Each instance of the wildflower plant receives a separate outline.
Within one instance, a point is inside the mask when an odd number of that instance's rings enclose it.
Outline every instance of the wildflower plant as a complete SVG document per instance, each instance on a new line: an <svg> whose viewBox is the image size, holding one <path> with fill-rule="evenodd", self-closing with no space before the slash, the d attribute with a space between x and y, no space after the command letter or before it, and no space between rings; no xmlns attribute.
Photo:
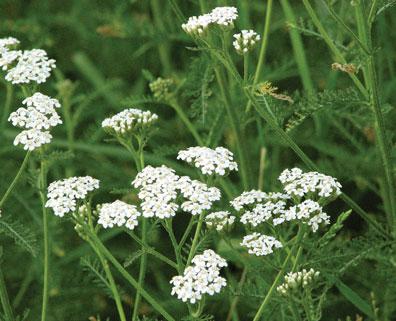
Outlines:
<svg viewBox="0 0 396 321"><path fill-rule="evenodd" d="M391 320L396 312L393 302L396 292L394 284L396 198L395 194L392 89L395 67L392 61L393 37L387 30L395 24L391 1L300 1L225 1L217 8L208 0L187 4L177 0L108 5L70 1L67 16L57 3L20 13L17 0L7 5L7 16L0 25L0 83L6 90L0 92L0 157L3 162L0 189L0 319L10 321L37 320L68 320L173 321L252 320L313 321L343 319L355 312L368 320ZM80 26L97 26L96 32ZM88 10L80 22L80 10Z"/></svg>

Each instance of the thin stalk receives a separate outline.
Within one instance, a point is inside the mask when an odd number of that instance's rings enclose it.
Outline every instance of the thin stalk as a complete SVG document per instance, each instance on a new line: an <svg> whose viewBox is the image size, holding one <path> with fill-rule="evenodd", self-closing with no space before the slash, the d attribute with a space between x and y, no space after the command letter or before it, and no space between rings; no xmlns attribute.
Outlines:
<svg viewBox="0 0 396 321"><path fill-rule="evenodd" d="M49 294L49 244L48 221L47 209L45 206L46 200L46 196L45 192L47 188L47 168L45 160L42 159L41 162L40 167L39 190L42 207L43 231L43 245L44 249L43 266L43 287L42 302L41 321L45 321L47 318L47 313Z"/></svg>
<svg viewBox="0 0 396 321"><path fill-rule="evenodd" d="M122 304L121 298L114 279L109 266L108 263L99 250L96 249L94 244L90 241L91 245L96 253L100 261L105 272L107 278L109 282L110 288L116 303L117 310L120 318L120 321L126 321L126 318L124 310Z"/></svg>
<svg viewBox="0 0 396 321"><path fill-rule="evenodd" d="M271 18L272 14L273 1L272 0L268 0L266 10L266 14L263 32L262 41L259 54L259 58L255 72L252 87L253 85L253 89L258 82L264 65L267 50L269 35ZM249 112L251 108L251 103L249 99L246 107L245 109L247 113L248 112Z"/></svg>
<svg viewBox="0 0 396 321"><path fill-rule="evenodd" d="M239 300L239 296L235 296L232 302L227 316L226 321L231 321L232 317L237 306ZM247 267L245 266L242 272L240 280L238 284L238 288L239 292L241 290L243 285L245 282L247 274Z"/></svg>
<svg viewBox="0 0 396 321"><path fill-rule="evenodd" d="M215 68L215 72L218 84L223 99L230 123L232 129L235 136L237 150L238 152L242 181L244 189L248 188L251 181L249 178L248 158L246 154L245 144L244 143L242 130L240 126L240 122L239 118L231 104L229 97L227 93L226 88L224 77L222 73L219 68Z"/></svg>
<svg viewBox="0 0 396 321"><path fill-rule="evenodd" d="M184 267L183 264L180 249L177 242L175 235L173 231L173 228L171 219L169 219L165 221L164 226L169 235L172 245L174 249L177 265L177 269L179 273L181 273Z"/></svg>
<svg viewBox="0 0 396 321"><path fill-rule="evenodd" d="M199 237L203 223L204 219L205 212L203 211L200 215L198 221L194 236L192 244L188 257L186 264L186 266L189 266L193 257L195 255L199 239Z"/></svg>
<svg viewBox="0 0 396 321"><path fill-rule="evenodd" d="M299 245L302 239L304 234L303 229L300 228L297 237L296 242L284 261L281 268L276 277L268 292L258 310L254 318L253 317L253 321L259 321L261 317L264 312L266 307L269 302L276 287L280 280L283 276L285 272L285 270L291 258L296 246Z"/></svg>
<svg viewBox="0 0 396 321"><path fill-rule="evenodd" d="M244 67L243 70L243 76L244 82L246 85L248 80L249 74L249 53L245 53L243 56Z"/></svg>
<svg viewBox="0 0 396 321"><path fill-rule="evenodd" d="M4 106L3 113L0 125L0 129L4 127L9 115L10 109L11 111L11 106L13 98L13 87L11 83L7 82L6 83L6 97Z"/></svg>
<svg viewBox="0 0 396 321"><path fill-rule="evenodd" d="M28 151L25 156L21 165L16 175L11 183L0 201L0 210L4 204L19 180L28 162L29 158L31 154L31 151Z"/></svg>
<svg viewBox="0 0 396 321"><path fill-rule="evenodd" d="M381 103L379 98L378 83L375 66L375 60L372 48L371 34L367 31L371 29L364 18L363 6L360 0L357 5L357 19L359 34L362 38L363 43L369 48L370 54L367 64L364 68L365 72L365 77L367 89L370 93L370 102L375 118L375 129L377 138L377 142L384 169L387 192L389 196L391 215L388 224L392 233L396 233L394 230L394 221L396 217L396 207L395 186L393 168L391 156L391 149L387 135L385 123L381 108Z"/></svg>
<svg viewBox="0 0 396 321"><path fill-rule="evenodd" d="M152 307L164 317L168 321L176 321L147 291L142 288L139 284L125 269L102 243L100 239L92 232L88 231L88 234L96 248L106 257L108 261L112 263L113 265L129 284L133 286L137 290L139 290L141 294Z"/></svg>
<svg viewBox="0 0 396 321"><path fill-rule="evenodd" d="M142 245L143 253L140 260L139 276L138 279L139 287L143 289L147 266L147 253ZM140 171L144 168L143 142L141 138L139 138L138 141L139 146L137 155L136 155L138 159L136 161L138 165L137 170ZM139 307L141 299L141 294L139 288L136 293L132 318L132 321L136 321L138 317ZM142 225L142 232L141 239L143 244L147 244L147 238L148 220L143 218Z"/></svg>
<svg viewBox="0 0 396 321"><path fill-rule="evenodd" d="M307 12L321 35L333 54L338 61L343 64L346 64L347 62L341 52L334 43L322 24L319 18L312 7L309 0L302 0ZM369 95L366 89L358 78L353 74L348 74L359 90L366 99Z"/></svg>
<svg viewBox="0 0 396 321"><path fill-rule="evenodd" d="M176 112L184 124L190 132L196 141L200 146L204 146L205 144L199 134L195 127L191 122L183 110L180 106L176 101L174 98L171 103L171 106Z"/></svg>
<svg viewBox="0 0 396 321"><path fill-rule="evenodd" d="M3 273L1 266L0 267L0 297L1 303L6 321L14 321L14 316L12 308L9 299L7 290Z"/></svg>

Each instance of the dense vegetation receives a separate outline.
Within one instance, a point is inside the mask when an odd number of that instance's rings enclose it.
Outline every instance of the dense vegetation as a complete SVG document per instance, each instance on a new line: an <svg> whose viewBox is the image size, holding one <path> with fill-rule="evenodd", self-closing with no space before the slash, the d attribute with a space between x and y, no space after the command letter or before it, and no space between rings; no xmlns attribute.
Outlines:
<svg viewBox="0 0 396 321"><path fill-rule="evenodd" d="M97 1L1 0L0 5L0 39L15 37L20 44L0 45L0 193L0 302L0 321L123 320L234 320L308 320L359 320L390 321L396 319L396 217L395 168L396 34L395 0L265 0L149 0ZM13 142L22 129L9 121L10 114L22 106L22 101L37 92L58 99L61 106L52 108L50 114L59 113L62 124L53 119L52 141L28 152ZM182 302L172 290L171 279L196 263L207 248L219 254L218 281L227 283L196 301ZM168 218L162 208L149 219L140 192L156 172L148 171L140 186L136 175L149 165L171 167L178 176L169 173L158 195L178 193L173 201L209 202L203 212L182 205ZM18 60L3 62L9 50L44 49L57 65L44 80L21 83L8 75ZM75 176L90 176L101 181L98 189L95 182L82 182L90 197L78 196L77 208L61 216L53 206L46 206L49 183ZM193 146L224 147L233 152L216 163L211 176L179 152ZM122 133L101 122L130 107L156 114L159 119L145 120ZM202 17L209 20L202 33L184 26L190 16L198 16L224 6L235 6L239 17L221 24L222 14ZM109 227L104 223L105 208L96 205L122 200L131 225ZM275 237L268 253L248 252L244 236L259 233ZM216 230L217 218L211 227L209 213L227 211L233 221L220 231ZM252 189L267 192L242 206L235 206L235 198ZM283 171L297 167L307 174L292 188L292 178L278 179ZM308 274L306 281L284 292L280 286L298 272ZM254 30L259 36L251 43L232 44L240 30ZM318 204L319 226L297 213ZM265 209L251 207L256 202L261 206L282 206L281 214L272 208L269 215L283 224L262 217ZM296 193L297 188L303 189L316 179L315 191ZM193 200L207 194L213 200ZM261 221L255 225L246 213ZM64 189L75 184L68 180ZM15 52L20 62L23 54ZM297 211L291 219L290 209Z"/></svg>

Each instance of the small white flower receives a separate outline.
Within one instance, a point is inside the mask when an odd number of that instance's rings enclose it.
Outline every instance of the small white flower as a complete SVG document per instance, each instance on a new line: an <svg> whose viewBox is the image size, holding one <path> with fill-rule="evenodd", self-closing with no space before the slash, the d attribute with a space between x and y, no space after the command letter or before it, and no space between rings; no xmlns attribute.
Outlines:
<svg viewBox="0 0 396 321"><path fill-rule="evenodd" d="M234 25L234 21L238 18L238 13L237 8L233 7L216 7L216 8L212 10L210 14L212 19L212 22L224 27L231 27L231 29Z"/></svg>
<svg viewBox="0 0 396 321"><path fill-rule="evenodd" d="M1 48L0 51L0 66L3 71L7 70L11 64L15 61L22 55L22 51L18 50L7 50L5 49L1 54Z"/></svg>
<svg viewBox="0 0 396 321"><path fill-rule="evenodd" d="M252 50L260 40L260 35L255 32L256 31L250 30L242 30L241 33L235 34L232 36L236 39L233 41L233 45L238 54L242 55Z"/></svg>
<svg viewBox="0 0 396 321"><path fill-rule="evenodd" d="M312 268L309 270L303 269L302 271L296 272L289 272L285 277L284 283L278 286L277 290L281 295L286 296L297 294L307 288L312 286L314 282L319 278L320 272L316 271Z"/></svg>
<svg viewBox="0 0 396 321"><path fill-rule="evenodd" d="M52 182L48 187L47 200L45 207L53 209L55 215L62 217L66 214L70 212L74 212L77 208L77 201L84 200L89 193L99 188L99 180L96 179L89 176L82 177L73 177L65 179Z"/></svg>
<svg viewBox="0 0 396 321"><path fill-rule="evenodd" d="M212 22L212 18L210 14L205 14L203 15L190 17L186 23L182 24L182 27L185 32L192 35L196 35L199 36L203 34Z"/></svg>
<svg viewBox="0 0 396 321"><path fill-rule="evenodd" d="M227 266L226 261L212 250L206 250L200 255L196 255L192 260L192 265L186 268L182 276L174 276L170 282L173 285L172 290L172 295L177 295L178 299L193 304L202 299L203 295L207 294L209 295L213 295L220 292L223 287L226 286L226 279L220 276L220 269Z"/></svg>
<svg viewBox="0 0 396 321"><path fill-rule="evenodd" d="M231 215L228 211L220 211L216 212L213 212L207 215L205 218L206 225L210 227L214 227L217 231L222 231L225 227L229 227L233 224L235 220L235 216Z"/></svg>
<svg viewBox="0 0 396 321"><path fill-rule="evenodd" d="M211 175L216 174L220 176L224 176L229 172L237 169L237 163L234 161L232 152L227 149L222 147L218 147L215 149L211 149L207 147L191 147L185 150L179 151L177 159L183 160L201 170L204 175Z"/></svg>
<svg viewBox="0 0 396 321"><path fill-rule="evenodd" d="M150 128L158 119L157 115L148 111L143 111L138 109L130 108L131 109L126 109L115 115L109 118L106 118L102 123L102 127L106 130L113 135L128 135L132 133L136 133L141 130Z"/></svg>
<svg viewBox="0 0 396 321"><path fill-rule="evenodd" d="M50 75L52 70L56 67L54 59L49 59L46 52L41 49L25 50L18 58L16 65L10 69L5 77L6 80L15 84L21 84L26 83L35 82L39 84L45 82Z"/></svg>
<svg viewBox="0 0 396 321"><path fill-rule="evenodd" d="M250 191L246 191L244 192L239 196L230 202L234 209L238 211L245 207L262 201L268 199L268 194L264 192L257 190L252 190Z"/></svg>
<svg viewBox="0 0 396 321"><path fill-rule="evenodd" d="M112 203L106 203L101 205L99 211L99 215L98 224L102 225L105 228L111 228L115 226L119 227L124 226L131 230L133 230L138 224L138 218L140 214L136 207L136 206L128 204L119 200L117 200Z"/></svg>
<svg viewBox="0 0 396 321"><path fill-rule="evenodd" d="M6 37L8 38L4 38L0 39L0 54L2 54L2 52L8 50L10 46L15 46L19 44L20 42L19 40L13 37Z"/></svg>
<svg viewBox="0 0 396 321"><path fill-rule="evenodd" d="M50 143L52 136L48 131L42 131L35 129L27 129L29 130L24 130L15 137L14 141L14 145L23 145L25 150L33 151L37 148L41 147L42 145Z"/></svg>
<svg viewBox="0 0 396 321"><path fill-rule="evenodd" d="M253 254L257 256L265 256L273 253L274 249L281 248L282 244L277 240L273 237L254 232L254 233L245 236L242 241L240 245L247 248L249 254Z"/></svg>

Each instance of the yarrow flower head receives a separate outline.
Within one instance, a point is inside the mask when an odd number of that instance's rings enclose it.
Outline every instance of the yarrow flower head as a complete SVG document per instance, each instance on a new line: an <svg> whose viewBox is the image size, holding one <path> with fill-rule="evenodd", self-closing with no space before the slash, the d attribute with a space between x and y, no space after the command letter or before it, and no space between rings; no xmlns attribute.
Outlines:
<svg viewBox="0 0 396 321"><path fill-rule="evenodd" d="M14 144L15 146L19 145L23 145L24 150L32 151L42 146L42 145L50 143L52 136L48 131L41 131L37 129L27 129L29 130L24 130L16 136L14 140Z"/></svg>
<svg viewBox="0 0 396 321"><path fill-rule="evenodd" d="M184 275L174 276L170 282L173 286L172 289L172 295L177 295L178 299L193 304L201 300L204 294L213 295L220 292L223 287L226 286L226 279L220 276L220 269L227 266L226 261L212 250L208 249L201 254L195 256L192 260L192 265L186 268L183 274Z"/></svg>
<svg viewBox="0 0 396 321"><path fill-rule="evenodd" d="M257 256L265 256L273 253L274 249L281 248L282 244L278 240L271 236L264 235L256 232L248 235L246 235L240 245L247 248L249 254L253 254Z"/></svg>
<svg viewBox="0 0 396 321"><path fill-rule="evenodd" d="M233 45L238 54L242 55L245 54L253 49L261 39L259 34L252 30L242 30L241 33L234 34L233 37L236 39L233 41Z"/></svg>
<svg viewBox="0 0 396 321"><path fill-rule="evenodd" d="M334 199L341 194L341 184L336 180L338 179L316 172L310 172L304 173L299 169L295 168L291 170L287 169L278 177L280 181L284 186L284 191L293 197L302 198L302 197L322 201L326 200L327 201Z"/></svg>
<svg viewBox="0 0 396 321"><path fill-rule="evenodd" d="M218 147L215 149L211 149L207 147L191 147L185 150L179 151L177 159L183 160L201 170L204 175L211 175L215 174L220 176L224 176L231 171L238 170L237 165L233 158L233 154L227 149L223 147Z"/></svg>
<svg viewBox="0 0 396 321"><path fill-rule="evenodd" d="M7 70L9 65L15 61L21 54L21 50L12 50L11 47L15 47L19 44L19 40L15 38L11 37L6 37L8 38L4 38L0 39L0 66L2 70Z"/></svg>
<svg viewBox="0 0 396 321"><path fill-rule="evenodd" d="M115 226L119 227L124 226L132 231L138 224L138 218L140 214L135 205L131 205L119 200L117 200L111 203L107 203L103 204L98 207L98 213L99 215L98 224L102 225L105 228L111 228Z"/></svg>
<svg viewBox="0 0 396 321"><path fill-rule="evenodd" d="M178 206L176 202L179 176L175 174L174 170L165 166L157 167L147 166L139 173L138 173L132 184L135 188L140 188L138 196L142 201L141 207L143 216L148 217L169 218L175 216Z"/></svg>
<svg viewBox="0 0 396 321"><path fill-rule="evenodd" d="M311 287L318 278L321 273L311 268L310 270L303 269L302 271L296 272L290 272L285 276L285 280L283 284L279 285L277 288L278 293L284 296L289 296L297 294L307 288Z"/></svg>
<svg viewBox="0 0 396 321"><path fill-rule="evenodd" d="M228 29L233 28L235 19L236 20L238 16L237 8L233 7L217 7L210 12L199 16L194 16L190 17L186 23L182 24L182 27L185 32L191 35L202 36L208 28L212 25L217 25L223 28L227 28Z"/></svg>
<svg viewBox="0 0 396 321"><path fill-rule="evenodd" d="M128 136L132 134L136 135L140 135L147 132L153 124L157 121L158 117L157 115L148 111L143 111L139 109L131 108L130 109L126 109L115 115L109 118L106 118L102 123L102 127L109 133L116 136Z"/></svg>
<svg viewBox="0 0 396 321"><path fill-rule="evenodd" d="M9 69L5 78L6 80L15 84L26 84L31 82L35 82L39 84L45 82L50 75L52 70L56 67L55 60L48 58L46 51L39 49L34 49L28 50L22 52L18 55L18 59L16 65Z"/></svg>
<svg viewBox="0 0 396 321"><path fill-rule="evenodd" d="M231 215L228 211L219 211L217 212L213 212L207 215L205 218L206 225L210 228L214 228L218 231L223 231L223 230L232 226L235 220L235 216Z"/></svg>
<svg viewBox="0 0 396 321"><path fill-rule="evenodd" d="M16 126L28 129L35 129L40 130L45 129L47 130L57 125L62 123L62 121L55 109L60 107L60 104L58 100L47 96L40 93L35 93L34 95L25 99L22 103L28 107L26 108L22 107L11 113L8 120L15 126Z"/></svg>
<svg viewBox="0 0 396 321"><path fill-rule="evenodd" d="M49 186L47 196L48 199L44 207L51 208L53 209L55 215L62 217L66 214L70 212L74 212L77 208L78 203L77 202L85 199L89 193L99 188L99 180L96 179L89 176L82 177L73 177L65 179L52 182Z"/></svg>
<svg viewBox="0 0 396 321"><path fill-rule="evenodd" d="M140 189L138 197L143 201L141 205L144 218L145 217L169 218L175 216L179 206L176 200L179 194L183 196L186 200L180 205L183 210L194 215L200 215L202 211L210 209L213 202L219 200L221 196L220 191L214 187L209 187L205 184L196 180L192 180L186 176L179 177L174 170L165 166L157 167L147 166L138 174L132 184L136 188Z"/></svg>
<svg viewBox="0 0 396 321"><path fill-rule="evenodd" d="M257 190L253 190L249 191L244 192L239 196L230 202L231 204L235 210L239 211L251 205L256 203L261 202L266 199L267 199L268 195L267 193Z"/></svg>
<svg viewBox="0 0 396 321"><path fill-rule="evenodd" d="M8 38L4 38L0 39L0 54L1 54L5 51L9 50L10 49L9 47L18 45L20 42L19 40L13 37L6 37Z"/></svg>
<svg viewBox="0 0 396 321"><path fill-rule="evenodd" d="M170 78L168 78L164 79L160 77L150 83L149 86L151 91L156 99L161 101L162 100L166 100L170 93L170 89L174 84L174 80Z"/></svg>

